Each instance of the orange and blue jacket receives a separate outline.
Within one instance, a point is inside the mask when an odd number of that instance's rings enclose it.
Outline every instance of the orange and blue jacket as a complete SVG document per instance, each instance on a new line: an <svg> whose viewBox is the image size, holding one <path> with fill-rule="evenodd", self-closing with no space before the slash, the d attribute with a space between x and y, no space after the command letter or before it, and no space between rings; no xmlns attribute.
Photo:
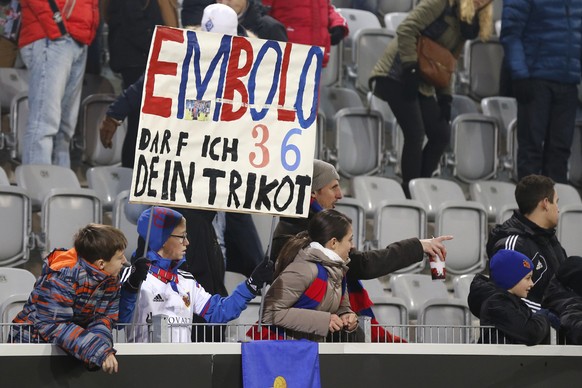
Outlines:
<svg viewBox="0 0 582 388"><path fill-rule="evenodd" d="M113 347L112 328L118 319L120 288L118 277L109 275L78 256L74 248L69 250L54 250L47 258L41 276L37 280L30 297L22 310L12 322L26 325L13 325L11 333L11 341L17 343L53 343L91 367L100 367L107 356L116 351Z"/></svg>

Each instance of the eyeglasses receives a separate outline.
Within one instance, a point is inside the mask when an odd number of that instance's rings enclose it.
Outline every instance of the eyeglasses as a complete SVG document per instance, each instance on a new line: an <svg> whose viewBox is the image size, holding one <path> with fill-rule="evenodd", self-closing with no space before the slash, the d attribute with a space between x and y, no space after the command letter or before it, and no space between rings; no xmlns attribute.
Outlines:
<svg viewBox="0 0 582 388"><path fill-rule="evenodd" d="M185 239L186 240L188 240L188 237L186 233L182 234L184 235L174 235L172 234L169 236L181 239L180 243L183 244L184 244Z"/></svg>

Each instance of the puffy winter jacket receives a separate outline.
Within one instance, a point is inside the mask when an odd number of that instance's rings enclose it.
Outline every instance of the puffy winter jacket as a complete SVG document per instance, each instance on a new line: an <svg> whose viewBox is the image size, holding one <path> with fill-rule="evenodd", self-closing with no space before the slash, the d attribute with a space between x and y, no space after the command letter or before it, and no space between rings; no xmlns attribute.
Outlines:
<svg viewBox="0 0 582 388"><path fill-rule="evenodd" d="M99 8L99 0L54 0L60 11L67 33L78 42L85 45L89 45L93 40L100 21ZM22 14L22 26L19 38L19 47L22 47L40 39L46 38L54 40L62 36L58 26L53 19L53 13L50 7L48 0L21 0Z"/></svg>

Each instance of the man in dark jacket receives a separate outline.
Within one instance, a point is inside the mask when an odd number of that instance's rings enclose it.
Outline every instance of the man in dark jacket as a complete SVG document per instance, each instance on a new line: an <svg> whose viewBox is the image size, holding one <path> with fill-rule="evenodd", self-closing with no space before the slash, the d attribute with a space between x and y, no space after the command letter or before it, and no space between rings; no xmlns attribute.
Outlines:
<svg viewBox="0 0 582 388"><path fill-rule="evenodd" d="M504 0L500 38L505 54L504 62L511 75L514 95L518 103L517 136L518 142L517 169L519 179L531 174L544 174L559 183L567 183L568 162L575 124L577 105L577 86L581 78L582 34L582 2L569 0L564 1L552 0Z"/></svg>
<svg viewBox="0 0 582 388"><path fill-rule="evenodd" d="M576 256L571 256L564 261L551 281L546 291L541 305L554 313L560 318L560 343L582 345L582 257Z"/></svg>
<svg viewBox="0 0 582 388"><path fill-rule="evenodd" d="M528 297L529 301L534 302L529 307L538 308L544 293L554 273L567 256L555 234L559 216L558 201L558 195L554 188L554 181L550 178L538 175L530 175L520 180L516 187L515 196L519 208L508 221L496 226L491 232L487 244L487 253L490 258L500 249L509 249L519 251L531 259L534 265L533 274L534 285Z"/></svg>
<svg viewBox="0 0 582 388"><path fill-rule="evenodd" d="M357 279L373 279L401 269L420 261L425 253L431 256L437 255L442 258L446 259L446 251L443 241L452 239L452 236L441 236L433 239L422 239L412 238L393 243L383 249L364 251L353 250L349 255L350 259L348 276ZM275 230L272 244L271 259L275 260L283 246L291 236L306 230L310 219L320 210L334 208L337 201L343 197L339 183L339 175L331 164L316 159L314 163L311 202L308 218L281 218Z"/></svg>

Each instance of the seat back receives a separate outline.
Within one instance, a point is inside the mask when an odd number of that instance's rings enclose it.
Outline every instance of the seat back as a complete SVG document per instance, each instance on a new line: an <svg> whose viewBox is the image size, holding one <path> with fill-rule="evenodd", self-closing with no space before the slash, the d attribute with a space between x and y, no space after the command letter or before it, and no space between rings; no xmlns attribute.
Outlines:
<svg viewBox="0 0 582 388"><path fill-rule="evenodd" d="M468 93L470 97L478 101L486 97L495 96L499 95L500 76L502 63L504 55L503 47L497 38L493 38L485 43L479 39L472 40L466 42L464 50L464 69L465 73L462 78L466 80L469 88Z"/></svg>
<svg viewBox="0 0 582 388"><path fill-rule="evenodd" d="M32 202L33 208L39 209L51 188L61 188L80 189L81 187L76 175L71 169L55 165L18 165L15 170L15 176L17 185L23 187L30 195Z"/></svg>
<svg viewBox="0 0 582 388"><path fill-rule="evenodd" d="M582 205L582 200L579 193L572 185L566 184L556 183L554 187L558 195L559 199L559 206L574 205Z"/></svg>
<svg viewBox="0 0 582 388"><path fill-rule="evenodd" d="M29 260L29 251L32 246L32 233L31 200L27 193L24 189L0 183L0 230L3 230L0 234L0 267L13 266L19 265ZM5 171L0 168L1 172Z"/></svg>
<svg viewBox="0 0 582 388"><path fill-rule="evenodd" d="M337 163L336 168L339 173L348 178L357 175L370 175L379 171L382 165L383 157L383 119L379 112L369 110L365 108L344 108L335 115L336 125L336 137L335 141L337 153L336 157Z"/></svg>
<svg viewBox="0 0 582 388"><path fill-rule="evenodd" d="M252 218L260 240L264 252L267 252L267 249L271 242L272 238L272 231L279 221L279 217L277 216L253 213Z"/></svg>
<svg viewBox="0 0 582 388"><path fill-rule="evenodd" d="M582 239L580 238L579 227L582 223L582 205L570 204L571 205L560 206L560 214L556 231L556 235L562 246L565 249L568 256L576 255L577 256L582 256Z"/></svg>
<svg viewBox="0 0 582 388"><path fill-rule="evenodd" d="M408 316L408 311L405 302L400 298L385 296L379 296L373 299L374 302L373 311L377 321L380 325L394 335L396 335L408 341L408 331L401 325L408 325L409 321ZM379 342L383 342L381 338Z"/></svg>
<svg viewBox="0 0 582 388"><path fill-rule="evenodd" d="M469 97L465 95L454 94L451 106L451 120L453 120L458 116L462 114L475 114L479 113L478 107L474 100Z"/></svg>
<svg viewBox="0 0 582 388"><path fill-rule="evenodd" d="M119 166L96 166L88 169L86 173L88 186L97 192L101 201L104 211L111 211L116 197L122 191L131 189L132 175L133 169Z"/></svg>
<svg viewBox="0 0 582 388"><path fill-rule="evenodd" d="M374 244L376 248L383 248L395 242L415 237L419 239L425 238L427 226L426 219L426 213L423 205L419 201L403 199L405 200L386 200L382 201L377 204L374 216ZM427 260L423 257L421 261L399 270L396 273L420 272L425 266Z"/></svg>
<svg viewBox="0 0 582 388"><path fill-rule="evenodd" d="M417 334L417 341L424 343L468 343L470 336L471 315L469 309L460 301L446 298L444 299L432 299L426 302L421 308L418 319L419 331Z"/></svg>
<svg viewBox="0 0 582 388"><path fill-rule="evenodd" d="M354 197L358 199L363 205L366 210L368 216L373 216L375 209L380 202L386 200L402 200L406 199L404 192L400 184L395 180L379 176L356 176L352 178L352 189Z"/></svg>
<svg viewBox="0 0 582 388"><path fill-rule="evenodd" d="M387 102L375 96L370 92L368 95L369 106L371 110L377 111L381 114L384 121L384 152L386 159L384 163L395 171L399 163L402 147L402 137L398 134L402 132L392 111Z"/></svg>
<svg viewBox="0 0 582 388"><path fill-rule="evenodd" d="M25 91L18 94L13 97L10 107L10 123L11 127L10 142L10 157L14 160L22 161L23 139L27 124L29 114L28 97L28 91Z"/></svg>
<svg viewBox="0 0 582 388"><path fill-rule="evenodd" d="M392 32L383 28L365 28L357 31L354 37L352 52L352 59L353 65L350 73L355 77L355 88L363 94L366 94L369 90L369 78L372 71L378 60L383 54L384 50L378 48L385 48L396 35Z"/></svg>
<svg viewBox="0 0 582 388"><path fill-rule="evenodd" d="M416 319L421 308L429 299L436 298L448 298L448 291L443 281L433 281L430 275L418 274L398 274L391 277L390 282L390 286L393 296L400 298L404 301L407 307L410 319Z"/></svg>
<svg viewBox="0 0 582 388"><path fill-rule="evenodd" d="M366 280L360 280L364 288L367 292L370 298L374 302L377 298L382 298L389 295L388 291L384 290L384 286L382 282L378 279L370 279Z"/></svg>
<svg viewBox="0 0 582 388"><path fill-rule="evenodd" d="M321 74L320 85L328 87L342 84L343 68L343 42L340 42L338 45L330 46L329 59L326 67L322 69Z"/></svg>
<svg viewBox="0 0 582 388"><path fill-rule="evenodd" d="M455 276L453 279L453 287L454 297L467 305L469 304L467 300L470 290L470 286L476 274L465 274L463 275Z"/></svg>
<svg viewBox="0 0 582 388"><path fill-rule="evenodd" d="M115 100L115 96L111 94L92 94L85 98L81 103L81 109L78 124L79 128L77 136L74 138L73 145L77 148L83 151L84 161L88 164L93 166L98 165L113 165L121 162L121 157L122 147L126 132L126 124L125 122L117 128L112 140L112 148L105 148L100 141L99 127L105 117L110 104Z"/></svg>
<svg viewBox="0 0 582 388"><path fill-rule="evenodd" d="M417 178L410 181L409 186L411 197L423 204L423 205L426 210L429 223L430 222L434 221L437 210L443 202L451 200L454 201L464 201L465 197L461 188L456 182L437 178Z"/></svg>
<svg viewBox="0 0 582 388"><path fill-rule="evenodd" d="M363 107L364 105L357 92L352 89L341 87L320 87L320 104L319 109L322 111L326 118L328 129L334 129L335 121L334 119L337 112L344 108L355 107Z"/></svg>
<svg viewBox="0 0 582 388"><path fill-rule="evenodd" d="M336 203L335 209L349 217L352 221L353 236L353 242L356 249L361 250L364 248L365 240L365 211L363 206L360 201L354 198L345 197Z"/></svg>
<svg viewBox="0 0 582 388"><path fill-rule="evenodd" d="M347 66L351 66L353 64L352 59L352 54L351 54L354 44L354 38L357 34L359 30L366 28L380 28L382 27L378 18L375 14L369 11L350 8L340 8L336 10L346 19L349 30L349 35L343 40L344 52L343 54L344 62Z"/></svg>
<svg viewBox="0 0 582 388"><path fill-rule="evenodd" d="M10 185L10 182L8 177L5 171L1 166L0 169L0 185L6 185L6 186Z"/></svg>
<svg viewBox="0 0 582 388"><path fill-rule="evenodd" d="M476 202L470 201L448 201L441 204L437 211L435 218L435 235L451 235L455 238L447 242L446 270L451 274L462 274L476 272L485 268L485 244L488 231L486 211L482 205Z"/></svg>
<svg viewBox="0 0 582 388"><path fill-rule="evenodd" d="M7 111L10 109L13 98L20 93L28 91L28 70L15 68L2 67L0 70L0 107L3 111Z"/></svg>
<svg viewBox="0 0 582 388"><path fill-rule="evenodd" d="M488 215L489 222L495 222L505 217L506 212L512 212L512 210L518 208L514 193L516 187L513 183L497 181L479 181L470 184L469 189L471 199L482 204L484 207Z"/></svg>
<svg viewBox="0 0 582 388"><path fill-rule="evenodd" d="M113 225L124 233L128 241L128 245L125 251L125 255L128 260L137 248L138 237L137 228L137 220L142 212L150 206L139 204L132 204L128 203L130 190L123 190L115 198L112 214Z"/></svg>
<svg viewBox="0 0 582 388"><path fill-rule="evenodd" d="M21 294L29 295L33 289L36 279L34 275L29 271L25 269L17 268L0 267L0 304L2 304L5 300L14 295L23 295Z"/></svg>
<svg viewBox="0 0 582 388"><path fill-rule="evenodd" d="M409 13L407 12L389 12L384 14L384 21L385 27L387 30L395 33L397 28L402 21L407 17Z"/></svg>
<svg viewBox="0 0 582 388"><path fill-rule="evenodd" d="M568 177L571 184L577 187L582 187L582 121L577 121L575 127L572 142L571 152L569 160Z"/></svg>
<svg viewBox="0 0 582 388"><path fill-rule="evenodd" d="M247 279L244 275L237 272L227 271L225 271L224 283L227 291L230 296L239 284L243 282Z"/></svg>
<svg viewBox="0 0 582 388"><path fill-rule="evenodd" d="M415 0L378 0L377 7L377 12L381 15L385 15L389 13L398 12L407 12L411 11L414 6Z"/></svg>
<svg viewBox="0 0 582 388"><path fill-rule="evenodd" d="M456 117L452 124L452 153L451 158L447 158L447 164L452 166L453 170L452 172L453 176L462 181L470 183L479 180L485 180L491 178L496 175L498 164L498 128L497 121L493 118L479 114L463 114Z"/></svg>

